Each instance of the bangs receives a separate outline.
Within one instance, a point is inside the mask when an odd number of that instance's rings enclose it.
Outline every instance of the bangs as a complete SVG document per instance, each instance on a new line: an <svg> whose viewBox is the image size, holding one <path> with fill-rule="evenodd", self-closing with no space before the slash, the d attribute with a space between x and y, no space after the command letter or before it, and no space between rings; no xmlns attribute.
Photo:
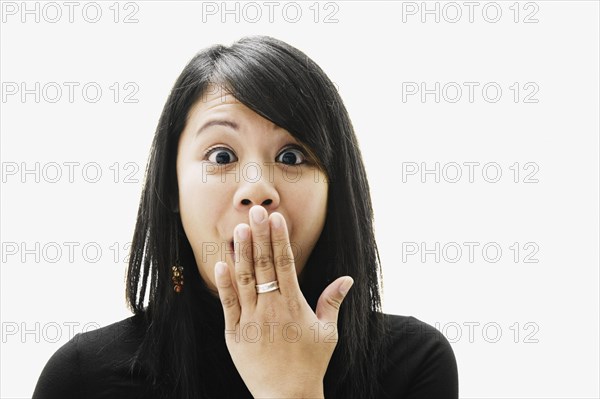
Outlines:
<svg viewBox="0 0 600 399"><path fill-rule="evenodd" d="M232 95L235 99L263 117L286 130L302 143L309 154L327 175L331 177L333 138L335 129L339 129L330 117L338 113L331 107L336 107L340 100L334 85L319 67L303 54L291 54L277 42L246 43L242 40L225 51L215 60L214 69L210 79L209 90L219 90L222 95Z"/></svg>

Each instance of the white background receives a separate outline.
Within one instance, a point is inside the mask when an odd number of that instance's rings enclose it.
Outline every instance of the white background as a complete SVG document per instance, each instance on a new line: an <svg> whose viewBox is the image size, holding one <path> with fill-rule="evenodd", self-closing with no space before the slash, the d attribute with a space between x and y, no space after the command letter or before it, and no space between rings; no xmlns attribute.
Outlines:
<svg viewBox="0 0 600 399"><path fill-rule="evenodd" d="M75 333L104 326L130 316L124 302L125 249L132 236L146 160L158 118L173 83L189 59L199 50L215 43L230 44L245 35L266 34L284 40L312 57L337 85L354 124L368 172L375 212L376 232L384 270L384 312L411 315L439 328L450 340L458 360L461 398L599 398L598 149L599 4L595 1L477 2L470 23L467 5L430 2L425 7L439 10L439 23L433 14L422 16L422 2L364 2L296 3L303 13L294 24L295 9L280 2L270 23L267 5L257 2L263 18L252 24L256 11L238 4L239 23L233 14L222 16L222 2L212 3L219 12L207 16L200 2L139 2L117 5L120 12L116 23L113 2L98 3L103 15L96 24L84 20L95 18L95 8L84 1L77 3L71 24L65 3L28 2L27 7L38 12L23 15L22 2L2 2L1 81L2 226L1 307L2 331L1 398L30 398L38 376L49 357ZM440 102L432 94L407 96L404 81L431 89L440 82ZM92 81L103 89L96 104L84 99L81 88ZM431 250L439 243L439 263L432 255L410 254L411 242ZM13 87L32 89L40 82L39 103L33 95L10 94ZM98 183L86 182L96 169L81 170L96 161L103 174ZM497 103L491 88L484 99L481 88L489 82L503 90ZM124 103L128 81L140 90L132 96L138 103ZM420 175L423 168L433 169L439 162L440 182L431 174ZM48 101L56 96L51 81L62 87L62 98L55 103ZM470 183L466 162L479 162ZM111 85L119 83L121 97L115 104ZM22 175L22 168L33 169L39 163L39 183L34 173ZM72 103L65 82L77 82ZM472 103L465 82L477 82ZM465 242L477 242L471 262ZM417 175L402 175L412 164L420 167ZM65 162L76 162L72 183ZM453 103L455 86L462 87L462 98ZM452 184L457 164L461 166L462 178ZM61 165L62 179L51 184L56 174L56 164ZM65 242L77 243L71 260ZM499 182L489 183L498 168L502 173ZM131 13L138 23L122 22ZM128 172L139 182L125 183ZM96 263L94 246L103 250ZM515 184L514 167L516 161L520 172ZM464 251L455 263L457 245ZM494 247L503 250L496 262ZM517 85L521 95L516 103L514 97ZM503 13L494 24L497 7ZM524 23L526 15L539 22ZM63 16L53 23L58 8ZM455 23L456 9L463 13Z"/></svg>

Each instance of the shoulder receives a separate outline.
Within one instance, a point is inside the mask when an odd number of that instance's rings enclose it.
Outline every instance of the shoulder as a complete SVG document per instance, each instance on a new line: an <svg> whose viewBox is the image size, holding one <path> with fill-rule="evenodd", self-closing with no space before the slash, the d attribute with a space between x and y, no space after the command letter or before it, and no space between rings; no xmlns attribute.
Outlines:
<svg viewBox="0 0 600 399"><path fill-rule="evenodd" d="M419 342L421 346L434 347L444 347L451 350L450 344L441 332L434 327L412 316L406 316L382 313L384 319L392 338L396 341L404 342L406 347L407 340L412 343Z"/></svg>
<svg viewBox="0 0 600 399"><path fill-rule="evenodd" d="M382 386L388 397L419 398L458 398L458 378L456 358L449 342L436 328L414 317L388 314L382 314L385 321L388 337L385 350L385 362L382 378Z"/></svg>
<svg viewBox="0 0 600 399"><path fill-rule="evenodd" d="M98 329L77 334L57 350L50 358L43 369L36 385L33 395L33 399L50 398L85 397L90 392L94 392L99 384L107 385L107 381L114 380L115 372L126 370L128 361L135 352L143 335L143 328L139 317L133 316Z"/></svg>

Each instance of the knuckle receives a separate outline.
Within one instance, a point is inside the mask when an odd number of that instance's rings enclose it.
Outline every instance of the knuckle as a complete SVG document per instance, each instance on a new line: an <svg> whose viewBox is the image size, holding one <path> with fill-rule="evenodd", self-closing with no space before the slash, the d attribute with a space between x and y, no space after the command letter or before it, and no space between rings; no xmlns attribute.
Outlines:
<svg viewBox="0 0 600 399"><path fill-rule="evenodd" d="M227 279L220 279L222 280L217 280L217 286L220 288L228 288L232 286L231 281Z"/></svg>
<svg viewBox="0 0 600 399"><path fill-rule="evenodd" d="M270 256L266 254L261 254L255 258L255 268L259 270L263 270L272 267L272 264Z"/></svg>
<svg viewBox="0 0 600 399"><path fill-rule="evenodd" d="M221 297L221 302L224 308L230 308L235 306L238 305L238 299L236 295L228 295L222 298Z"/></svg>
<svg viewBox="0 0 600 399"><path fill-rule="evenodd" d="M239 285L247 285L254 284L255 279L254 274L255 273L249 272L238 272L236 277Z"/></svg>
<svg viewBox="0 0 600 399"><path fill-rule="evenodd" d="M277 268L282 271L286 272L287 271L294 270L295 266L294 259L286 255L282 255L278 257L277 256L276 262Z"/></svg>
<svg viewBox="0 0 600 399"><path fill-rule="evenodd" d="M326 300L327 303L334 308L338 310L339 310L341 306L341 302L337 299L332 297L327 297Z"/></svg>

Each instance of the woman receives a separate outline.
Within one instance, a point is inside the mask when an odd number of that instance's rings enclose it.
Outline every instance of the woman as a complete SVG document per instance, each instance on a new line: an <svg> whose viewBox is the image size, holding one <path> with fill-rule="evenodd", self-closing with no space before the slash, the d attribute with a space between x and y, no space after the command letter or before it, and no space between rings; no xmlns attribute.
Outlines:
<svg viewBox="0 0 600 399"><path fill-rule="evenodd" d="M134 316L92 332L77 335L54 354L41 374L33 398L73 397L256 398L458 398L457 364L447 340L434 328L414 318L381 314L379 258L372 225L373 214L366 175L351 122L337 90L322 70L302 52L270 36L245 37L229 47L217 45L198 53L186 66L174 86L162 112L153 143L133 239L127 279L127 299Z"/></svg>

